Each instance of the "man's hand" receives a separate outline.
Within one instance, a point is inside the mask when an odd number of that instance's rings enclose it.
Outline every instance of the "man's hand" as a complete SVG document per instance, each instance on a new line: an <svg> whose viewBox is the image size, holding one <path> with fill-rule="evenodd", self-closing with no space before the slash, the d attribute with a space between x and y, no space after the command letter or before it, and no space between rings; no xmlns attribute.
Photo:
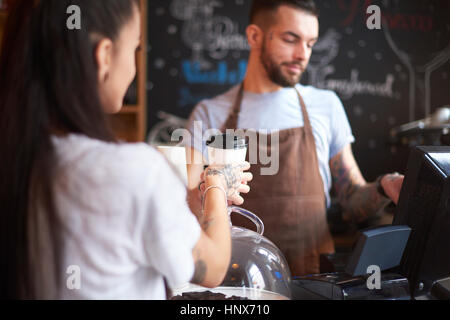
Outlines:
<svg viewBox="0 0 450 320"><path fill-rule="evenodd" d="M392 173L394 174L387 174L381 179L380 183L386 194L393 202L397 205L402 185L404 178L404 176L397 173Z"/></svg>

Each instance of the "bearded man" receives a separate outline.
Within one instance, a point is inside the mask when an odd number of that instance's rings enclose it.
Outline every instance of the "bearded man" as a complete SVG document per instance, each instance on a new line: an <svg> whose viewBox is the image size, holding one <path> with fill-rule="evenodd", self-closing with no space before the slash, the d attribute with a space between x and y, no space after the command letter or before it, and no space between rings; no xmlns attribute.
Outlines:
<svg viewBox="0 0 450 320"><path fill-rule="evenodd" d="M319 272L319 254L334 253L334 246L326 218L326 210L330 203L330 190L334 188L344 213L344 218L359 222L373 215L389 201L397 202L404 176L396 174L381 175L373 184L365 181L354 158L351 147L354 137L342 103L334 92L299 84L300 79L307 66L319 34L318 12L313 0L254 0L246 33L250 49L247 72L243 82L215 98L202 101L195 107L189 119L187 128L194 134L194 121L202 121L203 129L252 129L256 131L260 140L264 132L276 130L280 136L276 149L279 154L279 169L276 175L262 175L260 170L262 163L253 164L251 170L253 174L252 191L246 196L243 207L257 214L265 223L265 235L279 247L285 256L293 275L297 276ZM201 180L202 164L191 163L188 167L190 195L195 194ZM197 152L206 158L205 141L190 144L192 159ZM202 146L202 150L194 149L197 145Z"/></svg>

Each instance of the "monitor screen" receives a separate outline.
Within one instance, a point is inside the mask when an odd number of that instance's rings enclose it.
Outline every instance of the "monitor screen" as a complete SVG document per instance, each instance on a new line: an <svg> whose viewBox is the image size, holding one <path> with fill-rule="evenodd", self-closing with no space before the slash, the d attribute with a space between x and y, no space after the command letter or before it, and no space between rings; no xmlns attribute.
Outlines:
<svg viewBox="0 0 450 320"><path fill-rule="evenodd" d="M408 278L411 285L411 292L416 296L427 293L434 281L450 276L450 146L433 146L431 147L413 147L408 162L404 180L396 212L393 221L393 225L408 225L412 230L400 264L400 273Z"/></svg>

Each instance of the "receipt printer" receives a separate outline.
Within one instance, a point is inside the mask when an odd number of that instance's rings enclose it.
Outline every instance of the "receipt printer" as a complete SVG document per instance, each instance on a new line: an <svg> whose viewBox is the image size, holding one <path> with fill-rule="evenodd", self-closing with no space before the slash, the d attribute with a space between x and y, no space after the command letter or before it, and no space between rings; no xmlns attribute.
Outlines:
<svg viewBox="0 0 450 320"><path fill-rule="evenodd" d="M292 286L292 294L294 299L322 299L345 300L358 299L369 300L407 300L411 299L409 284L407 278L395 272L395 268L399 265L411 231L411 227L400 225L391 225L362 230L355 244L351 253L346 260L344 271L310 275L298 277L293 277Z"/></svg>

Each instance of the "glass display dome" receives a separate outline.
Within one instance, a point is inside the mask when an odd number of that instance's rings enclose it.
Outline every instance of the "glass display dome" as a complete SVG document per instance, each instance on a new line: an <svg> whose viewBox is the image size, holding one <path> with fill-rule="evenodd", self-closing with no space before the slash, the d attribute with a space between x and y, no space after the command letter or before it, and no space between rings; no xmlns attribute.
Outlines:
<svg viewBox="0 0 450 320"><path fill-rule="evenodd" d="M178 289L173 290L173 295L179 295L190 292L204 292L208 291L212 293L222 294L228 297L232 296L245 298L255 300L285 300L291 298L291 274L287 263L281 251L268 239L263 236L264 228L264 224L254 213L238 207L232 206L228 209L230 213L236 213L245 216L256 224L257 232L236 226L231 226L232 251L230 264L226 275L221 285L212 289L190 284Z"/></svg>

